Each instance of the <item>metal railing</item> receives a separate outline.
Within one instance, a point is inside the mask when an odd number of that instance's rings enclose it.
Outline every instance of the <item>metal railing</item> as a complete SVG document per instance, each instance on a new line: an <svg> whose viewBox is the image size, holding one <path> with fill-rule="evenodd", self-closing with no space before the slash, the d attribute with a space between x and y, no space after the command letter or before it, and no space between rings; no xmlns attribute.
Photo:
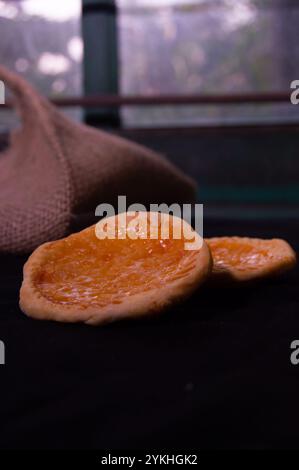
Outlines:
<svg viewBox="0 0 299 470"><path fill-rule="evenodd" d="M160 106L171 105L175 106L198 105L211 105L258 104L285 103L290 103L290 91L285 92L257 93L227 94L212 94L190 95L162 95L140 96L98 95L83 96L79 97L72 96L68 97L54 98L49 97L51 102L58 106L65 107L69 107L80 106L85 108L100 107L142 106ZM0 107L11 107L12 103L8 101Z"/></svg>

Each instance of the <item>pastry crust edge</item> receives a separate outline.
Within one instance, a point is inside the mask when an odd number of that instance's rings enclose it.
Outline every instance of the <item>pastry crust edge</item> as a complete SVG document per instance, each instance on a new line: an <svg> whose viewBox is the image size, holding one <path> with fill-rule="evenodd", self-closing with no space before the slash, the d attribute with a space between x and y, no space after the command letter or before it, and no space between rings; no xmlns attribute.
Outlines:
<svg viewBox="0 0 299 470"><path fill-rule="evenodd" d="M214 261L210 277L210 281L219 283L226 282L238 283L254 281L254 280L264 278L273 277L283 273L295 267L297 261L296 258L296 253L287 241L279 238L268 239L233 236L231 237L227 236L220 237L204 238L208 245L210 241L215 241L227 239L232 240L241 240L248 243L255 242L261 243L264 242L268 242L275 243L275 251L273 250L275 257L272 264L268 263L263 266L257 268L240 270L233 267L228 268L220 266ZM211 254L212 256L212 248L210 248ZM277 256L278 250L279 252L279 256Z"/></svg>
<svg viewBox="0 0 299 470"><path fill-rule="evenodd" d="M36 319L72 323L83 322L89 325L97 325L123 319L133 318L151 315L161 313L168 308L190 296L210 275L212 268L212 258L209 248L207 244L198 233L194 231L195 237L202 241L202 245L196 258L195 266L187 276L177 280L158 289L153 289L149 291L136 294L129 297L125 298L121 304L110 304L109 306L101 307L94 305L83 309L74 304L70 305L57 304L49 300L42 295L35 286L33 278L35 271L41 264L45 258L47 250L55 242L48 242L38 247L30 256L24 266L23 271L23 280L20 291L20 300L19 304L22 311L28 316ZM81 231L89 230L94 226ZM186 221L182 221L189 226Z"/></svg>

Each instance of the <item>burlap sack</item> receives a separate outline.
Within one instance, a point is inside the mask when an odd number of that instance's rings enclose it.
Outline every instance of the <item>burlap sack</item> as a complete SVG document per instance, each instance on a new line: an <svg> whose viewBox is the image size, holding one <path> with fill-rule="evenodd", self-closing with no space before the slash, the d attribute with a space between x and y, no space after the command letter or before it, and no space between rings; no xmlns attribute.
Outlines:
<svg viewBox="0 0 299 470"><path fill-rule="evenodd" d="M67 233L73 214L88 211L94 211L97 205L104 202L115 203L116 195L126 195L129 203L138 202L147 205L151 203L194 202L195 184L171 164L160 156L146 148L84 125L72 122L32 88L27 82L15 74L0 66L0 78L13 93L16 107L20 115L22 128L12 133L9 148L0 154L0 252L12 252L17 253L31 251L44 242L62 237Z"/></svg>

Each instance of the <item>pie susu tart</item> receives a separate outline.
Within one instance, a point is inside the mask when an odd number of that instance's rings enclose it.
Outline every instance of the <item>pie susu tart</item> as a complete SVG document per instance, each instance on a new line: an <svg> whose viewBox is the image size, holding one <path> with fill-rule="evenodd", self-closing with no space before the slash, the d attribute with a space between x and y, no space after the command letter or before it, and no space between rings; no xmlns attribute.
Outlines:
<svg viewBox="0 0 299 470"><path fill-rule="evenodd" d="M127 213L103 219L96 225L57 241L43 244L32 253L24 267L24 277L20 293L20 306L23 312L29 316L38 319L66 322L83 322L94 325L129 317L136 317L162 311L167 307L188 296L209 276L212 264L209 248L199 234L195 232L189 224L178 217L162 214L146 212L142 221L136 219L136 213ZM114 225L116 238L104 238ZM152 228L156 233L156 238L149 238L149 232ZM156 224L150 225L151 216L156 217ZM189 242L194 249L185 249ZM137 238L136 234L142 234L144 238ZM123 235L130 233L130 237ZM177 237L179 231L181 236Z"/></svg>
<svg viewBox="0 0 299 470"><path fill-rule="evenodd" d="M260 278L276 275L288 270L295 266L296 262L296 254L289 244L285 240L279 239L263 239L240 237L218 237L205 239L209 246L213 260L213 268L211 278L212 281L249 281Z"/></svg>

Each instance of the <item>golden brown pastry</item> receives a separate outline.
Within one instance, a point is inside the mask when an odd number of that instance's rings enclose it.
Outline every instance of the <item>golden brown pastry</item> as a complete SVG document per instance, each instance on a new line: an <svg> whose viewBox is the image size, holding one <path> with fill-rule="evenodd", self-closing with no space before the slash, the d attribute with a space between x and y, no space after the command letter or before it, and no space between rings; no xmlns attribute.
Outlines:
<svg viewBox="0 0 299 470"><path fill-rule="evenodd" d="M213 267L211 279L220 281L248 281L269 276L278 274L292 268L296 263L296 255L294 251L288 243L281 239L271 239L269 240L234 236L236 237L218 237L205 239L210 248L213 260Z"/></svg>
<svg viewBox="0 0 299 470"><path fill-rule="evenodd" d="M145 213L145 221L136 223L136 213L127 213L127 221L123 223L118 216L104 219L98 224L66 238L42 245L34 251L24 267L24 278L20 293L20 306L24 313L34 318L67 322L83 322L94 325L123 318L140 316L155 312L160 312L170 305L186 297L207 278L211 270L211 256L207 245L199 235L184 220L161 213L157 218L158 237L154 239L149 238L149 226L143 225L154 213ZM106 233L109 227L113 227L113 222L116 227L117 238L113 239L100 239L95 235ZM126 232L133 234L140 233L147 234L147 238L132 239L132 238L119 239L119 235ZM195 243L196 249L186 250L186 242ZM183 236L177 240L174 235L179 226ZM169 228L169 238L164 235Z"/></svg>

